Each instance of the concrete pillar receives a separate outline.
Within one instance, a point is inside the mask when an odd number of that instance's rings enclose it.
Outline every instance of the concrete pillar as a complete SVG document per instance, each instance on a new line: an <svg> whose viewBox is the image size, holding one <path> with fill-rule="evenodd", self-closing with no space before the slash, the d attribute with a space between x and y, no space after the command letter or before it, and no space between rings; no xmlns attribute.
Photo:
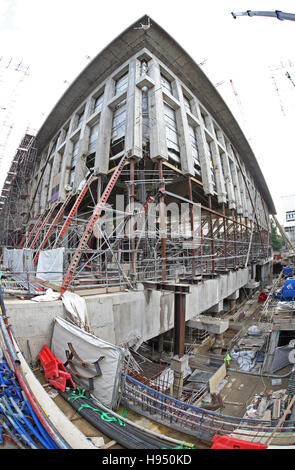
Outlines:
<svg viewBox="0 0 295 470"><path fill-rule="evenodd" d="M151 159L156 159L161 158L168 161L168 153L166 141L166 131L164 113L164 107L163 102L161 81L160 66L154 59L150 61L149 66L150 74L155 84L149 91L149 95L150 133L150 155Z"/></svg>
<svg viewBox="0 0 295 470"><path fill-rule="evenodd" d="M229 300L230 308L231 311L235 309L236 307L236 302L239 297L239 290L235 291L235 292L226 298Z"/></svg>
<svg viewBox="0 0 295 470"><path fill-rule="evenodd" d="M94 169L94 174L106 174L109 168L109 159L110 145L112 122L113 110L108 104L114 94L114 89L115 87L113 78L109 78L106 83L104 91L104 104L101 111L100 118L100 123L96 149Z"/></svg>
<svg viewBox="0 0 295 470"><path fill-rule="evenodd" d="M61 170L61 175L59 185L59 191L60 199L63 200L66 198L67 193L65 190L65 185L68 184L69 171L69 167L72 155L73 145L73 143L68 137L65 145L65 149L63 154L63 158ZM69 127L68 136L71 135L73 127L74 121L74 116L73 116L70 123Z"/></svg>
<svg viewBox="0 0 295 470"><path fill-rule="evenodd" d="M172 358L171 363L171 369L172 369L174 373L173 390L173 397L177 399L181 399L183 389L183 385L184 373L188 366L188 356L184 355L185 356L180 357L177 355Z"/></svg>
<svg viewBox="0 0 295 470"><path fill-rule="evenodd" d="M218 314L223 311L223 300L220 300L217 304L211 307L208 311L208 313Z"/></svg>
<svg viewBox="0 0 295 470"><path fill-rule="evenodd" d="M214 195L214 187L212 179L211 170L210 160L207 149L206 144L206 140L204 128L202 122L201 114L200 110L199 105L195 99L191 101L193 108L197 114L199 121L202 124L196 128L196 137L198 148L200 161L201 171L203 186L204 191L206 195Z"/></svg>
<svg viewBox="0 0 295 470"><path fill-rule="evenodd" d="M235 157L230 144L228 142L226 145L228 153L231 158L231 163L230 161L232 179L234 188L236 204L236 210L237 214L242 214L243 210L241 198L240 188L237 171L237 166Z"/></svg>
<svg viewBox="0 0 295 470"><path fill-rule="evenodd" d="M229 209L235 209L236 207L232 178L230 169L228 156L226 152L226 146L223 134L221 131L217 131L217 135L218 139L221 143L224 150L225 151L221 153L221 158L223 174L224 177L227 194L228 204Z"/></svg>
<svg viewBox="0 0 295 470"><path fill-rule="evenodd" d="M210 144L211 154L212 152L212 157L214 165L213 171L214 171L216 186L218 201L221 205L226 202L226 190L224 178L222 168L221 160L219 151L219 147L214 139ZM215 136L215 131L212 118L209 115L207 121L207 126L212 135Z"/></svg>
<svg viewBox="0 0 295 470"><path fill-rule="evenodd" d="M179 134L180 155L181 161L181 167L184 174L188 174L194 176L195 173L194 166L191 140L189 130L188 122L184 102L182 90L180 83L176 79L175 83L175 87L179 102L180 106L176 111L176 115L177 127Z"/></svg>
<svg viewBox="0 0 295 470"><path fill-rule="evenodd" d="M211 348L213 353L216 354L221 355L222 353L222 349L224 345L224 337L223 333L219 334L215 334L214 336L214 340L213 344Z"/></svg>
<svg viewBox="0 0 295 470"><path fill-rule="evenodd" d="M136 82L140 75L140 64L137 59L133 58L129 65L127 98L126 111L126 125L125 148L126 152L130 151L132 156L139 158L142 158L142 92L140 88L136 86Z"/></svg>
<svg viewBox="0 0 295 470"><path fill-rule="evenodd" d="M90 128L87 124L86 126L82 126L79 138L79 144L77 162L75 169L75 173L74 177L73 188L74 192L78 188L80 184L85 178L87 173L86 160L88 149L89 142ZM89 99L86 104L84 114L88 116L91 103Z"/></svg>

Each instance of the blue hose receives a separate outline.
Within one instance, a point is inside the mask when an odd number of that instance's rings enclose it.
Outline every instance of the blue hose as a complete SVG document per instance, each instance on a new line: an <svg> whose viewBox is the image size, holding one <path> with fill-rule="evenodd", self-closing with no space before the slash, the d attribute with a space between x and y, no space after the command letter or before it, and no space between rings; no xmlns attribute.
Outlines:
<svg viewBox="0 0 295 470"><path fill-rule="evenodd" d="M27 400L27 404L28 412L31 416L32 417L34 422L40 433L46 441L49 449L58 449L58 447L56 444L48 434L44 428L38 420L29 402Z"/></svg>
<svg viewBox="0 0 295 470"><path fill-rule="evenodd" d="M39 448L36 443L32 440L31 436L35 437L45 449L59 449L57 445L49 435L40 422L34 412L32 407L18 383L13 373L8 366L2 357L0 364L0 414L3 415L6 425L10 426L12 432L28 445L32 448Z"/></svg>

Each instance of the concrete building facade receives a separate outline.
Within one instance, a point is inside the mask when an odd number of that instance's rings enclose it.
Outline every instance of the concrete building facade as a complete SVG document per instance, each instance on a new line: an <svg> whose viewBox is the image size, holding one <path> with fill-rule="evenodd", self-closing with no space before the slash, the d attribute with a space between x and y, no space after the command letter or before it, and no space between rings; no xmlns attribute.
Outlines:
<svg viewBox="0 0 295 470"><path fill-rule="evenodd" d="M48 116L35 138L34 144L37 154L30 176L22 186L22 208L13 218L13 224L2 231L2 245L11 248L25 248L32 251L35 269L42 251L63 248L62 279L70 269L71 277L66 287L78 293L87 292L96 296L101 325L93 318L93 329L105 339L121 344L127 341L151 338L175 328L175 312L182 317L182 324L202 314L222 314L228 303L239 298L239 289L266 281L271 269L271 256L269 215L276 212L262 173L250 146L226 104L200 68L181 47L158 25L147 17L143 17L127 29L99 54L75 80ZM103 209L94 230L87 225L97 208ZM102 198L113 175L117 177L104 203ZM89 235L84 250L79 249L79 243L88 229ZM151 206L156 211L150 228L146 223L147 214L152 215ZM178 296L185 296L187 301L177 308ZM71 271L72 261L77 256L76 269ZM118 169L124 156L123 167ZM177 285L186 286L179 291Z"/></svg>

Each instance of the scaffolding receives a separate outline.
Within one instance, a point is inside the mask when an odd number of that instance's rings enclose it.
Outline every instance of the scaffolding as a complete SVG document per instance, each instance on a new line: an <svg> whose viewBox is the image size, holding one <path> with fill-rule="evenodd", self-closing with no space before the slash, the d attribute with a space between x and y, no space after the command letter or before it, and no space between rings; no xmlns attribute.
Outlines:
<svg viewBox="0 0 295 470"><path fill-rule="evenodd" d="M135 159L124 156L119 165L109 170L107 177L95 176L92 172L78 193L69 192L65 200L52 202L37 220L33 218L22 228L17 217L19 201L29 196L24 193L24 182L29 181L37 158L33 136L27 135L14 158L4 187L1 195L3 224L5 228L2 246L28 250L32 253L33 267L21 273L16 273L32 285L41 280L36 275L40 253L58 248L63 249L63 264L55 282L51 275L50 286L62 292L67 289L82 295L94 289L98 292L112 292L118 290L132 289L137 282L164 281L194 282L203 277L212 277L232 269L243 268L271 256L269 230L261 224L254 212L252 220L236 215L235 211L222 207L222 212L212 196L207 205L199 190L200 185L192 183L189 177L165 162L142 162L136 167ZM172 204L179 217L163 212L164 204ZM117 208L116 199L119 194L124 198L125 205ZM197 210L196 218L193 208Z"/></svg>

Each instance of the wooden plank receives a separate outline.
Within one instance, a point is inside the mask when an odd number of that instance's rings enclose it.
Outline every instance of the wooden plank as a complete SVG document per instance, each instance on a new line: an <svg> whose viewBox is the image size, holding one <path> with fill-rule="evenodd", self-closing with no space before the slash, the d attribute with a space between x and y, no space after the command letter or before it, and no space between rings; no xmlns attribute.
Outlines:
<svg viewBox="0 0 295 470"><path fill-rule="evenodd" d="M215 391L216 389L222 380L225 378L226 374L226 369L225 362L215 373L209 380L209 387L210 393L216 392Z"/></svg>

